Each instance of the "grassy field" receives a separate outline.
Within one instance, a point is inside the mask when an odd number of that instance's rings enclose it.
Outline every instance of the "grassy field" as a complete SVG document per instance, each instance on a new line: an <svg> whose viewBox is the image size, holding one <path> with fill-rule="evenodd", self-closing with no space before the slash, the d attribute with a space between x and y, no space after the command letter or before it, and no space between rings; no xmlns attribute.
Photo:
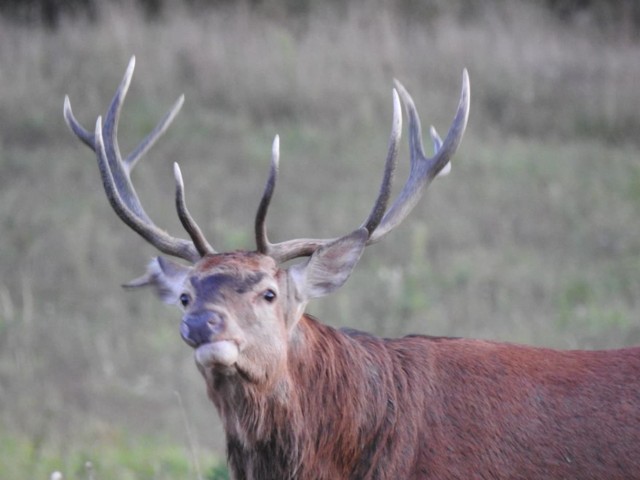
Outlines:
<svg viewBox="0 0 640 480"><path fill-rule="evenodd" d="M188 347L178 338L178 312L161 306L149 292L127 293L118 285L140 274L154 251L119 222L105 201L92 153L71 136L62 119L63 97L69 93L77 117L89 127L103 113L132 53L137 56L137 68L121 123L120 146L130 150L182 92L186 95L185 107L166 136L139 166L134 179L147 211L158 224L182 236L173 208L172 161L181 161L191 210L218 249L253 248L252 222L268 167L271 138L278 132L281 138L281 177L270 216L271 237L330 236L345 232L364 219L377 190L391 119L391 79L399 78L414 96L423 120L445 133L457 104L462 68L468 68L471 80L471 114L466 135L450 176L437 180L402 227L366 252L354 276L337 294L311 304L311 312L332 325L354 327L389 336L417 333L479 337L564 348L611 348L640 342L640 45L600 35L589 24L567 25L515 3L464 21L444 13L425 25L403 21L384 11L353 9L338 16L317 14L303 21L267 20L242 8L193 16L179 11L149 25L134 10L112 10L99 24L69 23L55 33L0 23L0 479L46 478L57 469L68 479L113 479L224 478L224 447L217 415L208 401ZM407 173L407 146L403 146L397 184Z"/></svg>

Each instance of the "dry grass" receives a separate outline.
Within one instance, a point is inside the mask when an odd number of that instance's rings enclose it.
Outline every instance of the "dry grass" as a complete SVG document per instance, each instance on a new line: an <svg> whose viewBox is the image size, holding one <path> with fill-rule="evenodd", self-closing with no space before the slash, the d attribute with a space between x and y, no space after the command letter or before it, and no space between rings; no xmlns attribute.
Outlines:
<svg viewBox="0 0 640 480"><path fill-rule="evenodd" d="M121 146L130 149L180 93L186 93L186 105L169 133L140 166L135 180L151 217L174 233L180 232L172 207L171 162L181 160L192 210L220 250L251 246L251 222L266 173L271 136L281 133L282 175L269 221L275 237L339 234L364 219L378 183L391 118L391 78L399 77L415 97L424 121L446 130L456 104L462 67L470 69L473 108L468 131L451 175L436 182L402 228L366 254L356 274L341 291L312 305L312 311L330 324L356 327L385 335L420 333L474 336L563 347L610 347L640 343L640 165L638 161L640 46L591 35L587 29L557 24L540 12L507 6L463 23L444 14L427 25L405 24L386 12L353 10L342 16L315 15L305 23L267 21L241 9L190 17L183 13L146 25L134 11L113 10L100 25L68 24L56 34L0 24L0 231L0 430L26 444L9 457L17 466L0 477L44 476L44 468L64 468L69 478L86 478L78 466L117 445L133 449L123 438L149 435L182 447L188 465L188 441L178 391L202 453L222 453L217 417L206 399L189 351L178 338L176 315L145 294L129 295L118 284L139 274L153 251L120 224L105 203L90 152L72 138L62 120L62 98L68 92L77 115L89 126L106 106L131 54L137 54L138 66L122 122ZM161 467L144 472L133 466L117 478L165 478Z"/></svg>

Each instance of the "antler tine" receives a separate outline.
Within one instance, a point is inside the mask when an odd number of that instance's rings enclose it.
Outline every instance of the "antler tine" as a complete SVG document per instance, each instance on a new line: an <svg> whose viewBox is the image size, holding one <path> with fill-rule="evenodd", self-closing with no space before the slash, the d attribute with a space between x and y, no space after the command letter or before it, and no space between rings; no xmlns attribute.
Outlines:
<svg viewBox="0 0 640 480"><path fill-rule="evenodd" d="M432 131L432 138L436 152L432 158L425 157L423 146L420 119L413 100L405 88L396 79L395 83L405 105L409 119L409 137L411 166L409 177L400 193L390 208L386 213L379 226L371 236L367 244L371 244L379 240L402 222L417 203L425 187L449 164L450 160L460 143L467 124L470 101L469 77L466 68L463 72L462 88L459 104L451 126L443 143L434 128Z"/></svg>
<svg viewBox="0 0 640 480"><path fill-rule="evenodd" d="M441 148L443 143L439 135L434 126L430 126L430 134L432 141L434 149L434 154L438 152Z"/></svg>
<svg viewBox="0 0 640 480"><path fill-rule="evenodd" d="M201 256L215 253L213 247L209 244L201 230L188 211L185 200L184 188L184 184L180 168L178 163L174 161L174 175L176 183L176 207L180 221L191 238L196 249Z"/></svg>
<svg viewBox="0 0 640 480"><path fill-rule="evenodd" d="M272 153L270 171L260 204L256 215L255 224L255 230L257 249L258 252L268 255L280 262L285 262L294 258L311 255L317 248L331 240L315 239L297 239L273 244L268 239L266 228L266 217L277 179L279 164L279 136L276 134L272 146Z"/></svg>
<svg viewBox="0 0 640 480"><path fill-rule="evenodd" d="M93 133L85 129L75 118L73 114L68 95L65 95L63 113L65 121L74 134L84 143L90 148L95 151L95 137Z"/></svg>
<svg viewBox="0 0 640 480"><path fill-rule="evenodd" d="M440 150L442 146L442 141L440 137L435 128L436 127L430 126L430 134L432 141L434 150L434 154ZM436 176L445 176L449 174L451 170L451 162L449 161Z"/></svg>
<svg viewBox="0 0 640 480"><path fill-rule="evenodd" d="M187 230L194 239L193 243L186 240L172 237L154 224L144 210L130 179L130 173L137 162L166 130L182 105L182 95L170 110L123 162L117 142L118 123L124 99L128 90L135 66L135 57L132 57L126 71L109 107L103 124L99 116L94 134L83 128L73 115L68 97L65 97L64 117L71 130L88 146L95 152L105 192L112 207L119 217L134 230L163 253L185 259L190 262L195 262L201 257L201 252L211 248L189 215L184 204L183 191L182 186L182 200L179 202L177 191L176 202L181 204L178 211L182 221L190 226ZM186 214L180 214L182 206Z"/></svg>
<svg viewBox="0 0 640 480"><path fill-rule="evenodd" d="M257 251L266 254L271 254L274 245L269 242L266 229L266 217L277 179L279 166L279 136L275 135L272 145L272 153L269 174L261 200L256 214L255 223L255 231Z"/></svg>
<svg viewBox="0 0 640 480"><path fill-rule="evenodd" d="M180 96L169 111L164 116L154 128L123 161L125 168L130 172L134 168L137 163L165 132L172 122L180 110L184 102L184 95L180 95Z"/></svg>

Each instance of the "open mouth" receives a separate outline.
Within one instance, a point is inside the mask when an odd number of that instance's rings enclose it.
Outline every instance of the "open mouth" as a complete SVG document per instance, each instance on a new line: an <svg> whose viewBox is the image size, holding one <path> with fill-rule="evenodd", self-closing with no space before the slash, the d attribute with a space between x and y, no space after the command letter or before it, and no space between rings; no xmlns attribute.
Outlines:
<svg viewBox="0 0 640 480"><path fill-rule="evenodd" d="M195 351L195 358L197 363L202 367L214 367L218 366L229 367L233 366L236 362L238 358L239 352L238 344L231 340L220 340L206 343L205 343L197 347Z"/></svg>

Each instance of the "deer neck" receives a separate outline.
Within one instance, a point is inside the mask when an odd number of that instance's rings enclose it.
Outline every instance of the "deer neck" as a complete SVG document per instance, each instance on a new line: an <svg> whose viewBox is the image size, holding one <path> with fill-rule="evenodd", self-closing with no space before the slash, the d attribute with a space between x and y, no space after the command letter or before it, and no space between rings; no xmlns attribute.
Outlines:
<svg viewBox="0 0 640 480"><path fill-rule="evenodd" d="M321 478L336 478L348 476L354 463L363 452L358 451L362 445L369 445L377 436L387 413L387 399L382 393L385 389L381 385L391 382L391 376L384 364L386 353L382 339L364 334L361 339L321 323L305 314L297 326L288 354L286 372L267 386L246 382L240 374L216 378L209 382L209 394L217 408L225 428L229 461L233 468L251 478L246 469L250 467L254 478L301 478L303 471L309 471ZM281 464L283 469L274 476L261 469L274 463L268 460L281 455L287 458ZM372 355L370 347L364 349L363 342L372 345L377 353ZM316 465L314 458L325 458L324 465ZM337 435L325 435L334 430Z"/></svg>

